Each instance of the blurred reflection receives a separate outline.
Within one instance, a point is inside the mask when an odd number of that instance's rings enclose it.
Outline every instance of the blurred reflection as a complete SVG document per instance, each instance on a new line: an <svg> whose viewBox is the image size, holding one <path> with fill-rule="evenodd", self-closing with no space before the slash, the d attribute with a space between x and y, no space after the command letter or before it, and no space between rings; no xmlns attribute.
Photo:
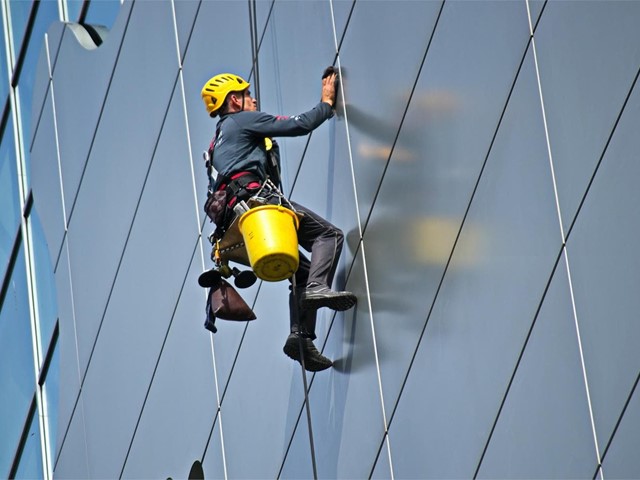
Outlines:
<svg viewBox="0 0 640 480"><path fill-rule="evenodd" d="M416 264L428 266L443 266L447 262L462 219L461 214L452 211L446 195L439 194L443 182L450 190L452 181L461 188L468 183L469 175L457 170L450 161L452 145L455 145L456 121L461 109L461 101L454 91L442 90L418 91L414 96L397 139L397 128L382 117L363 111L352 104L345 106L348 123L366 135L353 147L364 161L361 165L361 175L366 176L360 184L371 190L371 196L376 194L376 176L381 164L386 164L386 171L376 199L376 206L366 227L367 245L378 253L378 246L388 249L393 245L392 263L382 268L415 268ZM464 236L464 244L458 245L459 266L471 266L477 261L481 244L481 235L477 227L467 226L470 231ZM406 95L398 93L395 105L403 106L407 103Z"/></svg>

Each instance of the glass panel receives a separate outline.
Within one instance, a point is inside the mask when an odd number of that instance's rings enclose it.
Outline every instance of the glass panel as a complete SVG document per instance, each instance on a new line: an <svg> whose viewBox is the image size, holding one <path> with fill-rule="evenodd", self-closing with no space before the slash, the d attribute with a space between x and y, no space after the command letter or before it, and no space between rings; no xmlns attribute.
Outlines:
<svg viewBox="0 0 640 480"><path fill-rule="evenodd" d="M120 42L125 26L126 15L122 22L117 23L110 35L112 40L104 43L99 49L88 50L79 45L75 36L67 24L61 41L53 75L53 83L55 87L56 114L60 155L62 159L62 177L64 181L64 192L67 217L71 214L71 209L88 156L113 73L115 59L118 54ZM160 8L161 2L153 2L158 11L163 11L168 7ZM144 29L133 36L145 36L148 30ZM128 131L133 137L139 129L133 128ZM121 60L127 58L127 49L123 49ZM131 8L134 3L130 2L123 8ZM153 21L153 15L148 21Z"/></svg>
<svg viewBox="0 0 640 480"><path fill-rule="evenodd" d="M392 478L390 464L389 460L388 445L388 438L386 438L380 452L371 475L370 478L374 480L384 480Z"/></svg>
<svg viewBox="0 0 640 480"><path fill-rule="evenodd" d="M590 385L595 424L601 451L607 443L640 371L640 357L637 352L640 341L640 324L635 317L640 308L640 297L636 289L640 283L640 256L637 243L640 232L640 225L637 220L640 194L637 184L640 174L638 126L640 122L640 88L636 86L609 146L569 238L568 247L575 298L583 344L586 369Z"/></svg>
<svg viewBox="0 0 640 480"><path fill-rule="evenodd" d="M217 415L214 420L215 424L212 431L210 440L203 458L202 466L205 479L225 479L227 478L223 456L222 445L222 439L219 419ZM179 478L179 476L176 472L176 476L171 478Z"/></svg>
<svg viewBox="0 0 640 480"><path fill-rule="evenodd" d="M29 220L29 225L31 230L35 272L35 277L39 318L39 322L41 351L47 351L53 330L57 317L57 300L55 286L55 279L48 246L40 220L36 210L32 208Z"/></svg>
<svg viewBox="0 0 640 480"><path fill-rule="evenodd" d="M301 414L297 429L293 433L293 437L291 443L288 447L287 456L282 466L277 478L282 479L309 479L314 478L313 465L311 455L311 450L308 427L307 412L306 408L301 408Z"/></svg>
<svg viewBox="0 0 640 480"><path fill-rule="evenodd" d="M315 106L320 97L322 72L333 60L335 50L330 5L324 1L312 1L298 2L286 1L275 3L262 45L259 58L260 70L260 109L271 114L293 116L309 110ZM278 138L281 154L283 183L286 195L290 193L307 141L307 136L298 138ZM332 168L327 166L329 139L328 121L312 134L313 140L317 136L321 137L313 149L308 149L306 162L316 163L318 169L326 175ZM306 16L313 18L314 22L309 23L297 21ZM349 170L344 170L344 174L349 174L350 168L345 164ZM299 88L290 88L295 84Z"/></svg>
<svg viewBox="0 0 640 480"><path fill-rule="evenodd" d="M56 262L60 251L65 232L65 225L58 155L56 145L55 129L51 93L50 91L47 95L38 130L35 136L31 152L32 164L33 169L31 178L32 184L34 206L33 210L37 211L38 222L44 234L42 238L47 249L53 265Z"/></svg>
<svg viewBox="0 0 640 480"><path fill-rule="evenodd" d="M66 2L68 19L71 22L78 22L84 0L63 0Z"/></svg>
<svg viewBox="0 0 640 480"><path fill-rule="evenodd" d="M549 165L534 62L530 49L522 67L445 276L431 312L429 302L424 307L424 315L428 322L390 426L390 442L395 456L399 451L403 461L393 461L394 474L399 478L472 478L510 378L562 245ZM383 336L379 349L391 357L404 347L404 324L399 323L396 329ZM382 378L389 385L391 375ZM430 240L422 240L426 247Z"/></svg>
<svg viewBox="0 0 640 480"><path fill-rule="evenodd" d="M263 282L254 310L258 319L249 323L221 405L222 421L228 478L276 478L302 404L303 392L300 365L286 357L282 349L289 332L288 291L287 282ZM260 392L260 408L245 408L246 400L255 395ZM221 355L217 347L225 341L219 329L216 347L216 360ZM246 461L246 451L252 452L251 462ZM261 428L251 429L246 425L261 425Z"/></svg>
<svg viewBox="0 0 640 480"><path fill-rule="evenodd" d="M6 46L4 34L0 35L0 106L4 107L5 102L8 98L10 79L9 74L7 69Z"/></svg>
<svg viewBox="0 0 640 480"><path fill-rule="evenodd" d="M0 209L0 273L5 273L7 265L20 222L20 209L16 159L15 154L15 146L13 126L11 115L3 133L2 140L0 147L0 205L3 205Z"/></svg>
<svg viewBox="0 0 640 480"><path fill-rule="evenodd" d="M448 260L479 174L493 138L528 41L526 7L524 2L485 1L471 2L446 2L416 88L364 234L366 253L389 252L382 255L366 255L376 330L384 347L380 365L386 405L390 408L394 405ZM480 229L473 226L465 238L466 243L459 245L470 264Z"/></svg>
<svg viewBox="0 0 640 480"><path fill-rule="evenodd" d="M341 49L342 81L345 92L345 108L350 133L356 184L361 218L366 219L377 190L407 103L427 48L442 2L432 1L366 1L356 3Z"/></svg>
<svg viewBox="0 0 640 480"><path fill-rule="evenodd" d="M527 479L538 478L552 479L588 478L592 476L597 459L592 432L572 306L566 265L564 256L559 262L535 324L478 473L479 478Z"/></svg>
<svg viewBox="0 0 640 480"><path fill-rule="evenodd" d="M37 10L37 14L31 35L28 41L29 43L18 82L17 92L20 103L20 107L22 126L22 136L24 145L26 175L28 186L30 183L30 162L29 147L31 144L31 125L33 90L37 68L38 59L41 51L44 47L44 36L51 23L58 20L58 11L57 2L51 1L41 1Z"/></svg>
<svg viewBox="0 0 640 480"><path fill-rule="evenodd" d="M640 425L640 389L636 385L636 390L629 404L615 435L603 460L603 470L605 473L605 478L620 479L627 479L632 480L640 477L640 457L638 454L638 445L640 445L640 430L637 425Z"/></svg>
<svg viewBox="0 0 640 480"><path fill-rule="evenodd" d="M101 25L111 29L115 22L120 11L120 8L122 4L120 0L94 0L90 1L84 23L90 24Z"/></svg>
<svg viewBox="0 0 640 480"><path fill-rule="evenodd" d="M46 419L48 427L48 433L51 458L55 460L56 456L58 423L58 410L60 394L60 357L58 344L50 346L55 349L54 351L47 372L43 388L44 397L46 404L47 415Z"/></svg>
<svg viewBox="0 0 640 480"><path fill-rule="evenodd" d="M59 352L55 352L59 357L59 384L64 386L58 393L56 414L57 433L53 442L57 447L61 449L63 439L68 426L71 421L72 413L76 405L80 388L80 379L77 349L77 339L75 325L75 318L73 314L73 298L70 281L67 243L65 242L56 272L59 303L59 336L58 342ZM54 395L53 391L49 392Z"/></svg>
<svg viewBox="0 0 640 480"><path fill-rule="evenodd" d="M13 35L14 57L14 61L18 57L24 37L25 31L33 3L33 0L21 0L19 1L12 1L8 2L10 13L11 26Z"/></svg>
<svg viewBox="0 0 640 480"><path fill-rule="evenodd" d="M540 76L545 105L551 150L553 154L559 201L565 229L571 224L581 200L640 65L640 30L637 25L640 14L640 1L587 1L579 2L549 1L546 5L535 34Z"/></svg>
<svg viewBox="0 0 640 480"><path fill-rule="evenodd" d="M325 308L319 312L318 327L325 331L315 343L320 351L334 362L334 368L314 375L310 398L316 458L321 460L317 465L319 478L369 478L379 446L384 437L384 421L376 365L374 341L380 342L379 338L374 338L365 281L364 261L363 252L358 250L346 287L359 297L357 307L348 311L334 313ZM326 343L320 340L326 337Z"/></svg>
<svg viewBox="0 0 640 480"><path fill-rule="evenodd" d="M127 461L123 476L127 478L184 478L186 461L200 458L210 433L216 405L216 389L210 336L203 327L204 319L205 291L197 286L197 278L201 272L201 259L199 249L194 250L197 227L194 209L182 102L179 92L174 100L157 153L123 263L122 274L115 286L106 321L115 326L104 325L100 335L100 342L106 345L118 343L121 357L134 355L144 341L146 355L157 359L156 351L161 342L161 335L168 334L162 352ZM88 375L100 377L99 368L105 371L132 370L125 357L124 362L109 360L112 354L108 346L104 352L98 347ZM106 388L119 389L124 382L132 381L147 388L151 370L149 362L138 362L147 368L145 374L132 378L128 372L120 374L117 381ZM133 341L131 350L126 349L120 332L125 328ZM133 402L141 388L128 388L125 402ZM169 250L176 261L165 259L154 267L154 259L165 255ZM182 438L179 443L157 442L157 438ZM139 329L128 325L127 317L138 318ZM148 236L165 239L155 242L155 247L149 248ZM233 322L218 321L218 328L227 332L226 325ZM163 211L163 220L159 222L154 214L158 210ZM158 280L145 287L145 277ZM166 228L167 224L176 225L170 232ZM185 288L179 291L187 273ZM169 199L163 192L174 192ZM167 301L158 301L163 296Z"/></svg>
<svg viewBox="0 0 640 480"><path fill-rule="evenodd" d="M14 477L16 480L25 479L31 480L44 478L42 458L41 438L40 431L38 410L36 409L34 414L31 419L28 434L20 456L19 464Z"/></svg>
<svg viewBox="0 0 640 480"><path fill-rule="evenodd" d="M89 473L89 460L87 452L87 438L85 424L84 400L81 396L76 406L74 415L67 430L65 426L60 425L60 431L64 434L64 444L59 443L59 450L58 455L54 464L54 478L67 479L82 479L97 478ZM103 476L99 478L107 478Z"/></svg>
<svg viewBox="0 0 640 480"><path fill-rule="evenodd" d="M73 188L64 172L69 171L82 177L74 209L68 208L67 213L70 217L68 234L80 362L84 371L107 303L127 237L154 154L176 82L178 69L174 35L149 35L149 24L159 31L169 31L174 28L170 2L138 2L133 8L116 69L109 88L108 99L101 113L99 127L87 120L84 125L78 125L79 131L66 131L67 148L78 148L77 134L88 143L93 139L91 154L83 172L78 157L72 159L61 154L65 195L70 193L73 204ZM179 188L174 184L157 195L165 201L174 201L163 213L157 208L141 218L153 224L153 228L163 227L158 238L169 233L189 236L190 250L195 242L197 224L183 211L179 220L188 224L192 230L167 229L161 218L178 207L188 205L186 212L195 214L190 170L185 167L175 177L184 179ZM58 94L61 83L56 80L56 105L64 105L64 118L78 115L78 122L85 118L82 105L70 98L71 104L58 103ZM128 108L133 99L149 97L149 85L153 85L154 101L135 108ZM65 87L69 95L73 86L87 90L82 79L67 78ZM90 53L99 60L104 47L114 46L110 41ZM175 148L180 149L186 141L186 133L175 141ZM179 168L181 156L173 159L172 167ZM156 256L149 259L150 265L160 265ZM151 50L157 52L152 59L147 52ZM83 55L75 61L90 61ZM176 117L183 112L178 106L177 110ZM62 126L58 123L62 140ZM158 154L164 154L163 149L158 149Z"/></svg>
<svg viewBox="0 0 640 480"><path fill-rule="evenodd" d="M181 57L183 59L192 31L198 10L202 8L200 0L181 0L177 1L174 1L177 29L178 41Z"/></svg>
<svg viewBox="0 0 640 480"><path fill-rule="evenodd" d="M156 368L159 356L169 345L187 335L188 325L177 325L174 315L194 253L199 233L194 204L182 94L176 89L165 116L162 111L157 115L164 118L163 129L151 165L141 160L143 167L134 172L128 157L95 163L96 171L85 175L83 185L96 185L87 192L99 192L105 183L118 193L101 212L100 218L96 218L90 197L81 197L72 221L76 229L73 238L85 240L70 244L79 347L87 374L82 390L85 406L91 472L93 477L114 478L120 474L145 398L156 403L151 411L159 423L164 416L159 412L166 404L147 395ZM202 327L203 313L192 320L190 335L200 335L200 355L204 357L202 375L211 374L210 346L207 333ZM99 282L95 280L96 265L103 262L92 258L93 254L119 264L117 277ZM123 162L140 183L119 189L118 162ZM146 22L145 8L158 12L160 4L144 2L133 8L134 21ZM201 313L204 309L204 291L198 287L194 270L189 286L201 300L193 304ZM101 241L91 238L104 220L112 227ZM80 319L91 310L100 314L81 325ZM149 143L156 145L158 132L144 132ZM137 428L145 428L146 437L156 426L141 421ZM151 454L141 445L140 460L147 460ZM167 373L172 379L179 372L167 365ZM185 444L190 457L199 448ZM126 105L127 92L121 93L119 105ZM80 291L85 297L82 310L78 308ZM84 279L92 285L78 286L76 278ZM200 430L200 440L206 439L207 431ZM159 105L167 106L168 96ZM150 159L146 151L140 158ZM103 248L98 254L95 243ZM167 454L168 461L178 458ZM141 178L147 172L144 186ZM119 116L111 120L123 122ZM91 364L85 367L90 354ZM206 388L207 384L202 381L200 387Z"/></svg>
<svg viewBox="0 0 640 480"><path fill-rule="evenodd" d="M0 309L0 423L2 430L0 437L0 477L7 477L22 431L34 392L36 383L35 379L33 353L24 251L20 247Z"/></svg>

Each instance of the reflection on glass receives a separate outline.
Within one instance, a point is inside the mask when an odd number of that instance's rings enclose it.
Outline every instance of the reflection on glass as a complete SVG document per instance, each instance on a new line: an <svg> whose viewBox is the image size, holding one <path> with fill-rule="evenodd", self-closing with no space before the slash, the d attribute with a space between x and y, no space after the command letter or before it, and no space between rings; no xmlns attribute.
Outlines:
<svg viewBox="0 0 640 480"><path fill-rule="evenodd" d="M15 145L13 133L13 123L10 116L6 125L0 146L0 262L0 274L5 272L9 257L20 221L20 212L17 185L17 175L15 155Z"/></svg>
<svg viewBox="0 0 640 480"><path fill-rule="evenodd" d="M25 157L25 174L29 185L30 171L30 157L29 155L31 139L31 123L33 90L37 66L39 55L44 43L44 36L49 27L54 21L58 20L58 13L57 2L40 2L32 33L29 40L29 45L25 56L24 61L18 82L17 92L20 104L22 124L23 138Z"/></svg>
<svg viewBox="0 0 640 480"><path fill-rule="evenodd" d="M21 452L18 467L15 473L15 479L39 479L44 478L42 459L42 455L39 424L38 420L39 416L37 410L37 408L32 416L26 440Z"/></svg>
<svg viewBox="0 0 640 480"><path fill-rule="evenodd" d="M30 326L30 319L24 251L21 246L14 264L8 287L1 301L0 314L0 424L1 428L0 439L0 478L6 478L12 463L12 458L18 444L33 395L35 382L32 344Z"/></svg>
<svg viewBox="0 0 640 480"><path fill-rule="evenodd" d="M111 29L118 15L121 5L120 0L93 0L89 5L85 21L85 23L105 26L109 29Z"/></svg>
<svg viewBox="0 0 640 480"><path fill-rule="evenodd" d="M40 336L42 351L46 351L48 345L52 335L53 329L57 316L57 301L55 287L55 280L52 263L49 253L47 242L37 211L34 208L29 218L29 223L32 239L34 255L35 271L37 295L37 303L39 316Z"/></svg>
<svg viewBox="0 0 640 480"><path fill-rule="evenodd" d="M55 350L48 368L43 388L44 392L44 397L46 408L46 414L51 458L54 459L56 454L56 447L58 416L59 394L59 350L56 344L52 346Z"/></svg>
<svg viewBox="0 0 640 480"><path fill-rule="evenodd" d="M17 58L21 47L33 2L29 0L25 0L21 1L11 1L7 3L10 11L11 27L13 35L14 53L14 59Z"/></svg>

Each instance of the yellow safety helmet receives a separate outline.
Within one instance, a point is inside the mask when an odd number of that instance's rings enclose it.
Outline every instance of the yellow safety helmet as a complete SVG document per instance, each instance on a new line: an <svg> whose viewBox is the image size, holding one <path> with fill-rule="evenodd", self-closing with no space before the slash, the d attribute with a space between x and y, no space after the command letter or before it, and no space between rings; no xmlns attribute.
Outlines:
<svg viewBox="0 0 640 480"><path fill-rule="evenodd" d="M207 110L210 116L214 117L219 109L224 103L227 96L230 92L243 91L249 88L250 84L240 77L236 75L227 73L223 73L215 76L208 80L202 89L201 94Z"/></svg>

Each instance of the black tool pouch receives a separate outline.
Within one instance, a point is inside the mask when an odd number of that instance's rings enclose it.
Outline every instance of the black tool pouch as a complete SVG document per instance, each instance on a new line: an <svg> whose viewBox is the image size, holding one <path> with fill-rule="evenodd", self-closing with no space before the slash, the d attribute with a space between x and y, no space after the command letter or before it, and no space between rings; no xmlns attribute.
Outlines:
<svg viewBox="0 0 640 480"><path fill-rule="evenodd" d="M224 224L227 202L227 192L225 188L208 194L204 207L205 212L211 221L216 224L216 226L220 227Z"/></svg>

